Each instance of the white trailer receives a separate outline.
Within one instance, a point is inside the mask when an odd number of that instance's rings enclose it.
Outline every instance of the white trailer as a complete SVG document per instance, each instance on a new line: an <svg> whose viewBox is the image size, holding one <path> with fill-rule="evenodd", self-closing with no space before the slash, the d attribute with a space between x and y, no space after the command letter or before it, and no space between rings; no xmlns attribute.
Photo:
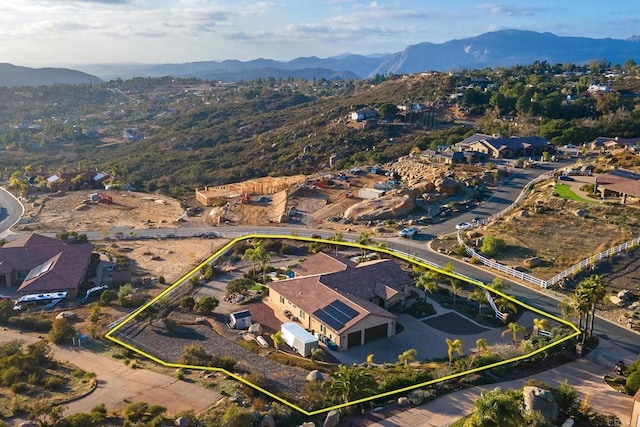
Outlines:
<svg viewBox="0 0 640 427"><path fill-rule="evenodd" d="M312 349L319 347L318 346L318 339L295 322L289 322L281 324L281 334L284 341L287 344L299 354L305 357L310 357Z"/></svg>

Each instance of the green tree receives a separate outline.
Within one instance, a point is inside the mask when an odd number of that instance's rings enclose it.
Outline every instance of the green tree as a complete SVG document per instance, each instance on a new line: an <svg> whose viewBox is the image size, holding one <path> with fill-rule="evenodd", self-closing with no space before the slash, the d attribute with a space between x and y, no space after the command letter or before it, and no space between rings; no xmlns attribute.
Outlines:
<svg viewBox="0 0 640 427"><path fill-rule="evenodd" d="M409 349L398 355L398 361L403 364L405 368L408 368L410 363L414 362L416 359L417 354L417 350L413 349Z"/></svg>
<svg viewBox="0 0 640 427"><path fill-rule="evenodd" d="M602 275L592 275L580 282L576 290L577 293L582 292L586 294L586 298L589 303L590 309L590 320L586 328L588 335L592 336L593 334L596 306L603 300L606 295L606 288L603 277Z"/></svg>
<svg viewBox="0 0 640 427"><path fill-rule="evenodd" d="M521 405L520 401L513 396L504 392L498 388L491 390L483 390L478 398L474 402L470 416L464 423L464 427L493 427L497 426L504 427L520 427L526 424L520 409Z"/></svg>
<svg viewBox="0 0 640 427"><path fill-rule="evenodd" d="M371 395L375 389L375 381L372 375L363 368L358 366L339 365L338 369L332 374L325 384L326 389L329 397L340 403L344 403L359 399Z"/></svg>
<svg viewBox="0 0 640 427"><path fill-rule="evenodd" d="M446 342L448 349L449 365L451 365L453 361L454 355L454 353L458 353L458 355L462 355L463 353L463 342L459 339L454 339L446 338Z"/></svg>
<svg viewBox="0 0 640 427"><path fill-rule="evenodd" d="M488 257L493 257L503 251L506 247L506 243L504 239L498 237L492 236L484 236L482 239L482 243L480 249L482 253Z"/></svg>
<svg viewBox="0 0 640 427"><path fill-rule="evenodd" d="M330 238L329 240L336 242L344 242L344 238L342 233L338 232L335 232ZM335 253L337 257L338 253L338 252L341 246L340 244L335 244Z"/></svg>
<svg viewBox="0 0 640 427"><path fill-rule="evenodd" d="M67 318L62 317L54 319L52 324L52 328L49 333L49 339L52 343L57 344L66 343L71 341L76 332L74 327Z"/></svg>
<svg viewBox="0 0 640 427"><path fill-rule="evenodd" d="M252 425L252 417L251 412L247 409L239 406L235 405L230 405L222 416L220 420L220 427L244 427Z"/></svg>
<svg viewBox="0 0 640 427"><path fill-rule="evenodd" d="M219 302L217 298L210 296L206 296L199 299L196 303L194 308L196 312L203 313L212 313L219 304Z"/></svg>
<svg viewBox="0 0 640 427"><path fill-rule="evenodd" d="M228 282L226 289L227 294L239 293L243 293L245 292L254 285L254 281L249 278L237 278Z"/></svg>
<svg viewBox="0 0 640 427"><path fill-rule="evenodd" d="M195 306L195 300L193 296L189 295L188 295L186 296L185 296L180 299L179 306L184 309L191 311L193 311Z"/></svg>
<svg viewBox="0 0 640 427"><path fill-rule="evenodd" d="M625 390L627 394L631 395L635 395L635 394L640 388L640 371L635 371L628 376L626 380L625 386Z"/></svg>
<svg viewBox="0 0 640 427"><path fill-rule="evenodd" d="M312 361L321 360L325 359L324 358L324 354L325 354L322 348L316 347L318 348L313 348L311 351L310 358Z"/></svg>
<svg viewBox="0 0 640 427"><path fill-rule="evenodd" d="M533 325L535 329L539 331L540 330L549 331L549 323L548 319L544 318L534 318L533 321Z"/></svg>
<svg viewBox="0 0 640 427"><path fill-rule="evenodd" d="M480 287L476 287L471 293L469 296L469 299L478 302L478 314L481 315L482 313L482 308L483 304L486 299L485 291L484 289Z"/></svg>
<svg viewBox="0 0 640 427"><path fill-rule="evenodd" d="M0 302L0 324L6 324L10 318L14 313L13 309L13 305L11 301L3 299L1 299Z"/></svg>
<svg viewBox="0 0 640 427"><path fill-rule="evenodd" d="M120 286L118 292L118 301L122 304L124 304L129 296L135 293L135 289L133 288L132 284L128 283L125 284Z"/></svg>

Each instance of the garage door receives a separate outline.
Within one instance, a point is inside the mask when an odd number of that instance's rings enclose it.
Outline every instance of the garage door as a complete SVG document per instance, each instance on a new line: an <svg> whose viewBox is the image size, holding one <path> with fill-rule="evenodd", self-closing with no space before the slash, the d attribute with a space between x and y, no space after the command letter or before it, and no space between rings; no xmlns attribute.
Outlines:
<svg viewBox="0 0 640 427"><path fill-rule="evenodd" d="M387 333L388 329L387 324L382 324L365 330L364 342L366 343L378 339L387 337Z"/></svg>
<svg viewBox="0 0 640 427"><path fill-rule="evenodd" d="M348 334L347 339L347 348L351 348L356 346L360 346L362 343L362 332L360 329L359 331L353 332Z"/></svg>

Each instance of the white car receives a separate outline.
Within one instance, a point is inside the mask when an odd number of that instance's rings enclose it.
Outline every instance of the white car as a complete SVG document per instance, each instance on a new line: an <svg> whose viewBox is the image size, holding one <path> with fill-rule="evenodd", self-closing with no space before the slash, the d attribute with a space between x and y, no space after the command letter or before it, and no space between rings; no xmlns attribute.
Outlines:
<svg viewBox="0 0 640 427"><path fill-rule="evenodd" d="M407 238L412 237L418 234L419 229L412 227L405 227L399 232L399 236L402 237Z"/></svg>
<svg viewBox="0 0 640 427"><path fill-rule="evenodd" d="M467 222L464 222L456 224L456 229L458 230L462 230L470 228L474 227L473 226L471 223Z"/></svg>

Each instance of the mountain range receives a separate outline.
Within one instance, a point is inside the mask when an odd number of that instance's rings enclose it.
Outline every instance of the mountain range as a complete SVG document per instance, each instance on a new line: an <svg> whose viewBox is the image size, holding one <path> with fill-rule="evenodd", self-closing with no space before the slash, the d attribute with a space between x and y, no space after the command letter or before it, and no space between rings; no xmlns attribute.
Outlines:
<svg viewBox="0 0 640 427"><path fill-rule="evenodd" d="M345 54L329 58L301 57L286 62L262 58L244 62L235 60L193 62L180 64L98 64L80 65L73 68L85 73L68 69L30 69L23 67L7 68L10 64L0 65L0 86L32 85L58 83L89 83L118 78L171 76L176 77L195 77L205 80L235 81L269 77L322 78L329 80L365 78L380 74L406 74L427 71L445 71L531 64L535 61L546 61L551 64L562 63L585 64L592 60L606 60L613 64L622 64L629 60L640 62L640 36L633 36L625 40L608 38L602 39L557 36L553 34L522 30L502 30L487 33L474 37L452 40L439 44L427 42L409 46L402 51L394 53L365 55ZM20 68L19 76L15 71Z"/></svg>

